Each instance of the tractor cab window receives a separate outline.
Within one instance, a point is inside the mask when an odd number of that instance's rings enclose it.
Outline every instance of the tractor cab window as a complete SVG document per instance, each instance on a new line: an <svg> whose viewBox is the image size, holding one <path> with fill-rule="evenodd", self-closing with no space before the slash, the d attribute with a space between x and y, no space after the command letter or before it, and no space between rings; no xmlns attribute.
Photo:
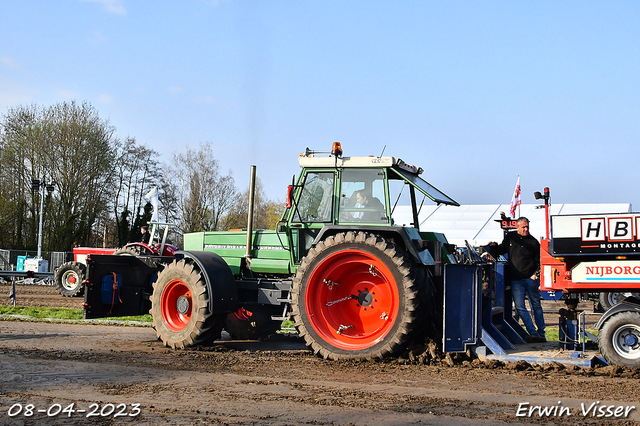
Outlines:
<svg viewBox="0 0 640 426"><path fill-rule="evenodd" d="M413 226L413 217L412 212L414 207L410 194L410 184L400 177L393 173L389 173L388 178L389 192L391 215L397 224L404 226ZM418 212L424 203L426 197L420 193L416 193L416 202L418 205Z"/></svg>
<svg viewBox="0 0 640 426"><path fill-rule="evenodd" d="M387 210L385 206L386 201L386 197L384 173L383 169L345 169L342 173L340 193L340 210L339 219L341 223L359 223L388 224L388 219Z"/></svg>
<svg viewBox="0 0 640 426"><path fill-rule="evenodd" d="M305 177L303 187L297 204L295 209L293 218L294 222L330 222L332 218L333 190L334 178L334 172L309 172Z"/></svg>

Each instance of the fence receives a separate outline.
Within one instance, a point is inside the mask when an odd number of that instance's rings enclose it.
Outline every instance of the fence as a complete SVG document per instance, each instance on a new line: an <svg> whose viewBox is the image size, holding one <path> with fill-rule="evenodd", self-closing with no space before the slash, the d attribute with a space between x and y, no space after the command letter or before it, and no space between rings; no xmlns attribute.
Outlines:
<svg viewBox="0 0 640 426"><path fill-rule="evenodd" d="M0 250L0 270L11 270L10 265L10 250Z"/></svg>
<svg viewBox="0 0 640 426"><path fill-rule="evenodd" d="M0 270L6 271L15 270L18 263L18 256L36 257L38 251L24 250L8 250L0 249ZM54 272L55 269L67 261L73 260L73 252L42 252L42 258L48 261L48 272Z"/></svg>

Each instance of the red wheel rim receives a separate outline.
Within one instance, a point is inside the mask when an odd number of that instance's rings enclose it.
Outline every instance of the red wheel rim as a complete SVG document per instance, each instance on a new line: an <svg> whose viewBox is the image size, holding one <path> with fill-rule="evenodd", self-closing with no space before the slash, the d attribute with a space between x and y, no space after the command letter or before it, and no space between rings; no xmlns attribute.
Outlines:
<svg viewBox="0 0 640 426"><path fill-rule="evenodd" d="M192 299L189 287L182 280L172 280L167 285L161 297L161 310L163 319L168 328L174 331L179 331L185 328L191 319L192 311Z"/></svg>
<svg viewBox="0 0 640 426"><path fill-rule="evenodd" d="M76 286L79 280L79 278L75 272L71 271L66 271L63 275L61 280L62 282L63 287L64 287L69 290L73 290Z"/></svg>
<svg viewBox="0 0 640 426"><path fill-rule="evenodd" d="M374 255L360 250L350 249L336 252L323 259L313 271L309 277L305 294L305 304L309 320L315 332L325 341L335 347L347 350L362 350L373 346L382 340L392 329L399 311L400 299L395 278L387 266Z"/></svg>

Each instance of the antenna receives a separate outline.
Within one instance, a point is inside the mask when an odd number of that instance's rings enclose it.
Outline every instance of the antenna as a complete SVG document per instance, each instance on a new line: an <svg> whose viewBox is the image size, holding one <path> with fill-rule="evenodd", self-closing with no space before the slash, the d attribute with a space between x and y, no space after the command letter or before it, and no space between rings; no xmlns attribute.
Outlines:
<svg viewBox="0 0 640 426"><path fill-rule="evenodd" d="M383 155L385 150L386 150L386 144L383 148L383 149L379 157L383 157L381 156Z"/></svg>

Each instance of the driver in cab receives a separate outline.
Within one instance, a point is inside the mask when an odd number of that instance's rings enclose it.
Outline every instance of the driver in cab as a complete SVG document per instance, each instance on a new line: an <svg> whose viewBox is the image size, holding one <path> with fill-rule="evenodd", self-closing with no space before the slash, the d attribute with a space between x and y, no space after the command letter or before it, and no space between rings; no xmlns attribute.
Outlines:
<svg viewBox="0 0 640 426"><path fill-rule="evenodd" d="M369 193L364 190L361 190L356 193L356 199L357 203L355 207L366 209L365 211L355 213L355 217L360 219L364 222L380 222L382 216L384 216L385 209L383 204Z"/></svg>

